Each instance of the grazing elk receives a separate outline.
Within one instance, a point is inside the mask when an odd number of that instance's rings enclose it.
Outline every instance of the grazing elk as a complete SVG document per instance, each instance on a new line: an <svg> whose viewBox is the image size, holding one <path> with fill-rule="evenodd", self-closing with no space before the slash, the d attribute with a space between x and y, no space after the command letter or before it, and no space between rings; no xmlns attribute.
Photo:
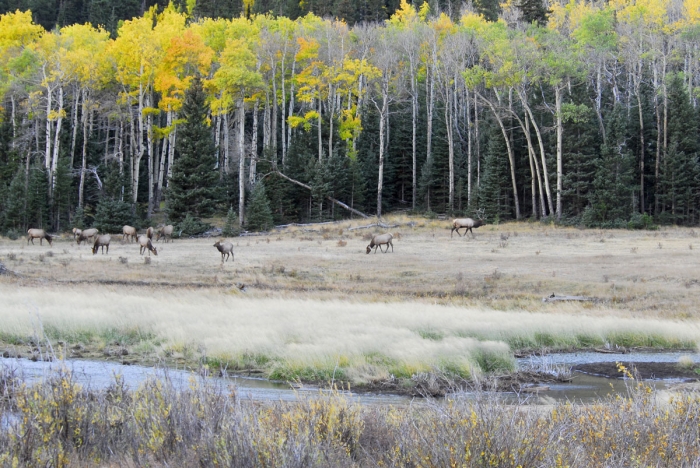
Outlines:
<svg viewBox="0 0 700 468"><path fill-rule="evenodd" d="M137 238L140 245L140 255L142 255L147 249L150 257L151 251L154 255L158 256L157 249L153 245L150 238L146 235L141 235Z"/></svg>
<svg viewBox="0 0 700 468"><path fill-rule="evenodd" d="M160 228L156 241L160 241L161 238L165 238L165 240L166 244L169 237L172 242L173 225L168 225Z"/></svg>
<svg viewBox="0 0 700 468"><path fill-rule="evenodd" d="M390 245L393 253L393 242L392 244L393 235L389 233L378 235L373 236L370 243L365 250L368 255L374 246L374 250L375 254L378 247L383 253L387 253ZM382 245L386 245L386 251L382 250Z"/></svg>
<svg viewBox="0 0 700 468"><path fill-rule="evenodd" d="M459 231L461 228L465 228L465 237L467 232L471 232L474 238L473 228L477 228L486 224L483 210L479 210L477 213L477 219L475 220L471 218L459 218L453 220L453 226L451 232L451 238L455 230L461 238L461 235Z"/></svg>
<svg viewBox="0 0 700 468"><path fill-rule="evenodd" d="M98 232L98 229L94 228L83 230L78 234L77 239L77 244L80 245L82 241L86 241L91 238L94 238Z"/></svg>
<svg viewBox="0 0 700 468"><path fill-rule="evenodd" d="M124 240L129 239L130 243L137 239L137 231L135 227L124 225L122 231L123 235L122 236L122 240Z"/></svg>
<svg viewBox="0 0 700 468"><path fill-rule="evenodd" d="M104 235L96 236L92 249L93 255L96 254L100 247L102 248L102 254L105 254L104 248L107 247L107 254L108 254L111 237L109 234Z"/></svg>
<svg viewBox="0 0 700 468"><path fill-rule="evenodd" d="M44 229L28 229L27 234L28 232L28 236L27 245L31 241L32 244L34 244L33 240L36 238L40 238L40 245L43 245L43 240L46 239L49 243L50 246L52 246L52 237L46 233Z"/></svg>
<svg viewBox="0 0 700 468"><path fill-rule="evenodd" d="M152 227L148 227L148 228L146 231L146 236L150 239L152 240L153 238L154 232L154 228Z"/></svg>
<svg viewBox="0 0 700 468"><path fill-rule="evenodd" d="M82 230L74 227L72 230L72 231L74 235L74 239L76 239L82 232Z"/></svg>
<svg viewBox="0 0 700 468"><path fill-rule="evenodd" d="M216 247L221 254L222 258L222 263L224 262L224 258L226 255L226 262L228 259L229 254L233 262L235 260L234 256L233 251L233 244L229 242L224 242L218 241L212 246Z"/></svg>

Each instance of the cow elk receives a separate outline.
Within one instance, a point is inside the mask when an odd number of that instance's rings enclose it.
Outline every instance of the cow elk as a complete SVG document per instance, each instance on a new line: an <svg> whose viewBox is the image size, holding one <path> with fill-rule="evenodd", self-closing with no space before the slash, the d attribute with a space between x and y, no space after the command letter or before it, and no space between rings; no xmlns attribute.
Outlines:
<svg viewBox="0 0 700 468"><path fill-rule="evenodd" d="M124 225L122 231L122 239L123 241L127 239L131 242L132 242L137 239L137 231L135 227Z"/></svg>
<svg viewBox="0 0 700 468"><path fill-rule="evenodd" d="M484 216L484 210L477 210L477 219L475 220L471 218L459 218L453 220L453 226L451 232L451 238L455 230L456 232L457 230L458 236L462 237L459 231L460 229L465 228L465 232L464 236L466 236L467 232L471 232L474 238L473 228L477 228L486 224Z"/></svg>
<svg viewBox="0 0 700 468"><path fill-rule="evenodd" d="M373 236L369 244L366 249L366 253L369 254L372 248L374 248L375 255L378 247L383 253L387 253L390 245L393 253L393 242L392 244L393 235L389 233L385 234L377 235ZM382 250L382 245L386 245L386 251Z"/></svg>
<svg viewBox="0 0 700 468"><path fill-rule="evenodd" d="M148 228L146 231L146 236L150 239L152 240L153 238L154 232L154 228L152 227L148 227Z"/></svg>
<svg viewBox="0 0 700 468"><path fill-rule="evenodd" d="M96 254L100 247L102 248L102 254L105 254L105 246L107 249L106 253L108 254L111 237L109 234L97 236L96 235L92 249L93 255Z"/></svg>
<svg viewBox="0 0 700 468"><path fill-rule="evenodd" d="M34 244L33 240L36 238L40 238L40 245L43 245L43 240L46 239L49 243L50 246L52 246L52 237L46 233L44 229L28 229L27 234L28 232L28 236L27 245L31 241L32 244Z"/></svg>
<svg viewBox="0 0 700 468"><path fill-rule="evenodd" d="M76 239L82 232L82 230L74 227L72 230L72 231L74 235L74 239Z"/></svg>
<svg viewBox="0 0 700 468"><path fill-rule="evenodd" d="M233 262L234 261L233 244L229 242L225 242L217 241L213 246L217 248L217 249L221 254L222 260L222 264L224 261L225 256L227 262L229 254Z"/></svg>
<svg viewBox="0 0 700 468"><path fill-rule="evenodd" d="M156 256L158 255L157 250L153 245L150 238L146 235L141 235L137 238L140 245L140 255L142 255L147 249L150 257L151 252Z"/></svg>
<svg viewBox="0 0 700 468"><path fill-rule="evenodd" d="M93 228L89 229L83 230L78 234L77 239L77 244L80 245L82 241L86 241L89 239L94 238L97 234L99 229Z"/></svg>
<svg viewBox="0 0 700 468"><path fill-rule="evenodd" d="M160 241L161 238L164 238L166 243L167 243L169 237L172 242L173 225L168 225L160 228L156 241Z"/></svg>

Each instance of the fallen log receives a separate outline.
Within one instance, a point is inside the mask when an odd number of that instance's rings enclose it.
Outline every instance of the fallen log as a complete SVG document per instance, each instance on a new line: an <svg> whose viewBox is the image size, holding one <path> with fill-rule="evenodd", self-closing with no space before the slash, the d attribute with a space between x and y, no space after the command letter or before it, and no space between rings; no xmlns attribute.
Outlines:
<svg viewBox="0 0 700 468"><path fill-rule="evenodd" d="M554 294L543 298L541 302L550 303L548 302L567 301L571 301L592 302L598 302L599 300L598 298L585 296L558 296Z"/></svg>
<svg viewBox="0 0 700 468"><path fill-rule="evenodd" d="M326 199L359 216L368 220L369 216L359 211L336 199L330 196L326 196ZM310 186L287 176L278 170L275 170L270 173L272 174L276 174L288 181L295 184L307 189L307 190L311 191L312 189Z"/></svg>
<svg viewBox="0 0 700 468"><path fill-rule="evenodd" d="M625 348L619 348L615 349L607 348L596 348L595 347L594 352L604 354L628 354L629 352L630 351Z"/></svg>
<svg viewBox="0 0 700 468"><path fill-rule="evenodd" d="M400 226L397 224L392 225L388 225L384 223L375 223L369 225L356 227L347 229L349 231L357 230L362 229L367 229L375 227L380 227L384 229L388 229Z"/></svg>

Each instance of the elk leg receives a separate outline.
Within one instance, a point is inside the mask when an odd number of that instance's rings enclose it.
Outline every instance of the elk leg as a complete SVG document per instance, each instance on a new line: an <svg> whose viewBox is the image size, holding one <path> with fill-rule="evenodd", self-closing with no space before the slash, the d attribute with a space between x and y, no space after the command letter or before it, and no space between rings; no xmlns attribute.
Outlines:
<svg viewBox="0 0 700 468"><path fill-rule="evenodd" d="M391 245L392 250L392 254L394 250L393 249L393 244L390 240L389 245ZM387 247L387 252L388 250L388 245Z"/></svg>

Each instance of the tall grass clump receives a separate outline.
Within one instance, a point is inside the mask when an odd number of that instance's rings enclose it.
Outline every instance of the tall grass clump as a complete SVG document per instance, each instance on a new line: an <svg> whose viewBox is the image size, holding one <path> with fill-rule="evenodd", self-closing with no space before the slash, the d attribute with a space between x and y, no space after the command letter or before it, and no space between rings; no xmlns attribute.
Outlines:
<svg viewBox="0 0 700 468"><path fill-rule="evenodd" d="M172 466L301 467L510 466L567 466L573 468L596 466L695 466L700 458L700 400L683 394L663 402L649 386L632 382L626 395L603 399L592 405L562 404L536 408L507 403L494 394L457 395L445 402L432 401L408 406L364 406L336 391L314 396L300 396L296 402L251 402L239 396L234 387L194 379L181 390L166 379L151 378L136 389L129 389L117 377L106 390L92 391L77 384L68 370L59 370L34 387L22 384L12 372L0 371L0 389L5 389L0 402L0 466Z"/></svg>

